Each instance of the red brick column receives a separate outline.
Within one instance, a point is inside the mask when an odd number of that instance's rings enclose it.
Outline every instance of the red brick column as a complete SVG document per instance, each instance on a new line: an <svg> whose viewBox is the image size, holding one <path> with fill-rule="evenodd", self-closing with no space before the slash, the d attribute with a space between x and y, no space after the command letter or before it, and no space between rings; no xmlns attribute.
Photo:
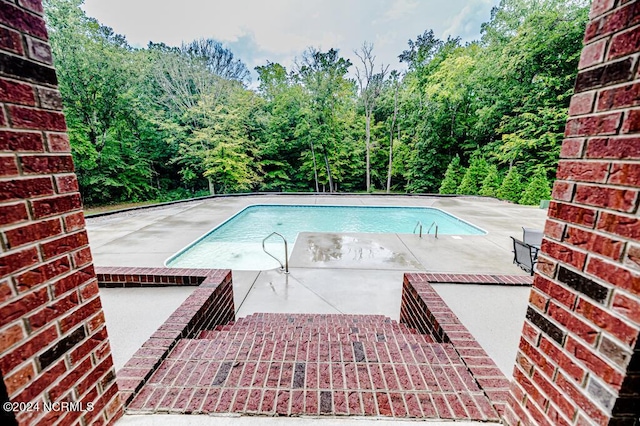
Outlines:
<svg viewBox="0 0 640 426"><path fill-rule="evenodd" d="M640 413L640 350L638 344L640 328L640 223L638 215L640 179L640 78L638 71L640 44L640 3L626 0L594 0L592 6L566 129L563 146L547 222L538 271L535 278L516 362L508 409L504 419L507 424L605 424L626 425L637 424Z"/></svg>
<svg viewBox="0 0 640 426"><path fill-rule="evenodd" d="M118 397L109 343L85 229L80 196L73 166L60 97L40 0L0 0L0 243L2 250L0 257L0 374L9 400L14 403L31 403L14 412L19 424L49 424L62 419L61 424L103 424L115 421L122 411ZM74 404L45 406L45 404L66 402Z"/></svg>

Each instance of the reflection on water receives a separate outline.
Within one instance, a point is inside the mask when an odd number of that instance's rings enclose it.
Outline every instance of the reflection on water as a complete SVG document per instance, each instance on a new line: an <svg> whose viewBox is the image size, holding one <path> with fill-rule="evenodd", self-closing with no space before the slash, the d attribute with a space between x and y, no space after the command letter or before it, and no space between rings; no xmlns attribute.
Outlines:
<svg viewBox="0 0 640 426"><path fill-rule="evenodd" d="M187 256L180 256L172 260L168 265L170 267L187 268L231 268L238 270L261 270L274 269L280 267L279 263L264 252L260 243L246 243L216 242L202 241L190 249ZM284 262L284 253L282 243L272 242L266 242L266 248Z"/></svg>
<svg viewBox="0 0 640 426"><path fill-rule="evenodd" d="M258 270L277 268L280 264L261 251L262 240L273 231L282 234L292 248L301 232L327 233L335 235L339 233L404 234L411 234L418 221L424 225L437 223L439 235L483 235L484 231L441 210L426 207L314 206L284 205L255 205L246 208L167 260L167 266L191 268L224 268ZM335 237L329 241L317 240L311 248L314 262L333 262L339 259L348 260L369 259L379 264L395 262L399 267L416 262L412 256L395 253L387 247L377 244L371 240L359 240L352 237ZM274 253L283 261L284 257L282 243L269 252ZM267 245L277 244L268 240Z"/></svg>
<svg viewBox="0 0 640 426"><path fill-rule="evenodd" d="M404 253L400 253L386 247L379 243L368 238L363 238L355 236L335 234L326 234L322 235L310 235L307 239L307 252L313 262L361 261L369 260L378 263L392 263L401 266L419 267L420 265L413 260L408 258Z"/></svg>

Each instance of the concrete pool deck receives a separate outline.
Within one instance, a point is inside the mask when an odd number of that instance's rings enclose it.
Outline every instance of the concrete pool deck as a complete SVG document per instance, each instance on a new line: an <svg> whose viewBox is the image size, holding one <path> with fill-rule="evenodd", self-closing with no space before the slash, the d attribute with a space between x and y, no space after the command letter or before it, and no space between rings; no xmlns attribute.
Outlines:
<svg viewBox="0 0 640 426"><path fill-rule="evenodd" d="M87 228L96 266L140 266L161 267L167 258L243 208L252 204L387 205L437 207L486 230L488 235L455 237L441 235L437 240L432 234L421 239L416 235L388 234L301 234L290 255L291 274L287 275L276 271L233 271L234 301L238 318L257 312L281 312L382 314L398 320L403 272L419 271L461 273L522 274L512 263L510 235L519 236L523 227L543 228L547 210L510 204L491 199L468 197L447 198L404 196L260 196L208 199L87 219ZM528 287L505 287L443 284L433 286L494 360L506 376L510 377L529 293ZM191 292L189 288L159 289L101 289L117 369L121 367L132 354ZM144 325L132 326L125 316L137 311L145 311ZM140 296L153 291L153 300Z"/></svg>
<svg viewBox="0 0 640 426"><path fill-rule="evenodd" d="M523 227L543 228L547 211L535 207L515 205L488 198L464 197L390 196L268 195L224 197L131 211L87 219L87 228L96 266L141 266L158 267L163 265L166 259L245 207L255 204L349 205L412 206L440 208L487 231L488 235L459 237L441 236L436 240L432 235L419 240L418 235L404 234L376 234L376 240L397 247L397 243L402 243L404 251L415 258L427 269L436 271L474 273L518 273L518 269L511 264L511 256L497 256L511 251L510 235L521 235ZM291 266L310 267L345 266L346 259L325 266L313 258L313 252L304 257L300 247L295 247L291 257ZM366 266L378 269L407 269L406 265L385 261ZM362 247L368 247L370 242L363 242ZM265 236L272 231L265 229ZM477 256L483 252L488 256Z"/></svg>

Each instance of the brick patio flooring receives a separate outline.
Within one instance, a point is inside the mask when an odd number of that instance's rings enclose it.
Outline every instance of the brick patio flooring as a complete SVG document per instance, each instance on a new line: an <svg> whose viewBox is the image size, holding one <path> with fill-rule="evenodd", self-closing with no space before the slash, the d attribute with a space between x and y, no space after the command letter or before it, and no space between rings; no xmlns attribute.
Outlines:
<svg viewBox="0 0 640 426"><path fill-rule="evenodd" d="M374 315L260 314L255 314L214 330L201 331L197 338L180 340L137 394L127 409L127 413L236 413L291 416L310 415L341 415L499 421L498 413L452 345L447 343L438 343L431 337L383 316Z"/></svg>

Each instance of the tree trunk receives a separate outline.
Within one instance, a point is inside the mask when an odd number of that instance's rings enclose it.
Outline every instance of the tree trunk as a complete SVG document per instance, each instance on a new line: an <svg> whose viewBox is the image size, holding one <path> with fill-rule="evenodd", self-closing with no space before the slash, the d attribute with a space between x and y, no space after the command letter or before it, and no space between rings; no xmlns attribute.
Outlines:
<svg viewBox="0 0 640 426"><path fill-rule="evenodd" d="M366 139L366 191L369 193L371 189L371 184L370 161L370 131L371 111L367 110L365 113L366 117L366 125L365 129Z"/></svg>
<svg viewBox="0 0 640 426"><path fill-rule="evenodd" d="M211 178L210 177L206 178L208 179L209 190L211 195L215 195L215 187L213 182Z"/></svg>
<svg viewBox="0 0 640 426"><path fill-rule="evenodd" d="M330 193L334 192L334 189L332 176L329 162L328 157L326 151L324 151L324 157L327 174L329 182L329 191Z"/></svg>
<svg viewBox="0 0 640 426"><path fill-rule="evenodd" d="M374 45L365 41L360 49L354 52L361 61L363 68L356 66L356 75L359 86L359 94L364 107L366 123L365 131L366 161L366 192L372 191L371 184L371 161L370 156L371 146L370 131L372 115L376 105L376 101L379 96L383 86L384 78L389 66L382 65L380 72L376 74L374 70L375 66L375 57L372 53Z"/></svg>
<svg viewBox="0 0 640 426"><path fill-rule="evenodd" d="M392 122L392 125L390 133L389 155L388 169L387 182L386 189L386 193L390 193L391 181L392 173L393 151L393 130L394 122Z"/></svg>
<svg viewBox="0 0 640 426"><path fill-rule="evenodd" d="M391 181L392 173L393 151L393 137L394 127L396 122L397 116L397 107L398 87L396 82L394 97L394 111L391 126L390 133L389 156L388 171L387 180L386 193L390 193Z"/></svg>
<svg viewBox="0 0 640 426"><path fill-rule="evenodd" d="M318 179L317 166L314 148L313 142L310 139L310 145L312 154L314 171L315 187L315 193L319 192L319 184Z"/></svg>
<svg viewBox="0 0 640 426"><path fill-rule="evenodd" d="M451 135L450 135L452 139L454 138L454 134L455 122L456 116L457 106L454 107L450 109L452 109L451 129Z"/></svg>

